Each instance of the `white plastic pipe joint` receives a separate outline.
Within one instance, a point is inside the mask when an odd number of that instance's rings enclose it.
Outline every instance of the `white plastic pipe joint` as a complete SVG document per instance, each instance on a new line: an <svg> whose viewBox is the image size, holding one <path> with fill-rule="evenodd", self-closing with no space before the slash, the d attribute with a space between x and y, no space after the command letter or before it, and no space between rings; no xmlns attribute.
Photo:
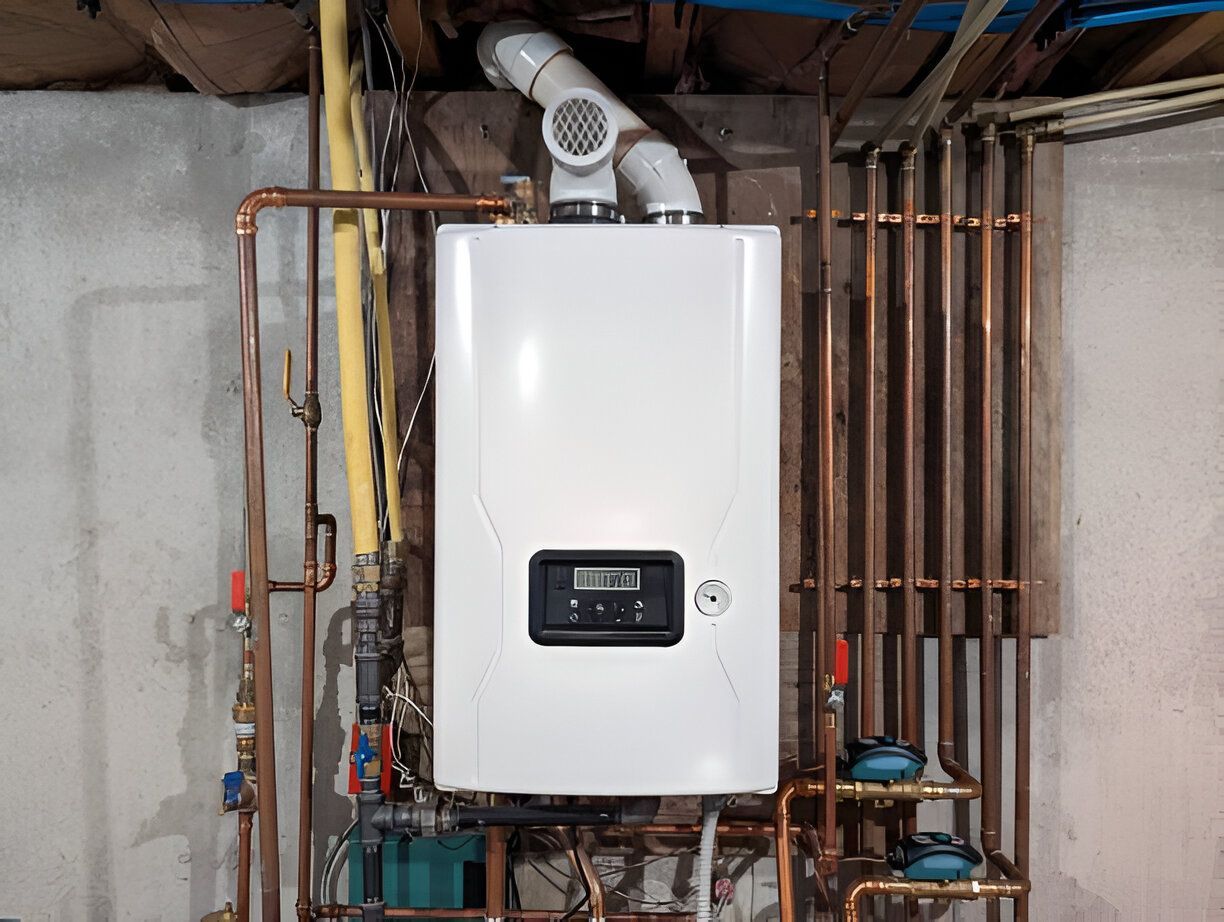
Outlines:
<svg viewBox="0 0 1224 922"><path fill-rule="evenodd" d="M567 201L556 196L559 190L564 197L578 194L564 174L579 175L558 158L551 142L551 121L567 99L585 99L601 106L608 117L612 156L611 163L622 182L637 201L647 223L698 223L703 219L701 203L692 177L674 144L658 132L651 129L572 54L572 49L556 34L528 21L509 21L487 25L478 40L478 57L489 82L500 88L514 88L546 109L544 135L557 167L553 175L553 201ZM607 201L587 196L589 202Z"/></svg>

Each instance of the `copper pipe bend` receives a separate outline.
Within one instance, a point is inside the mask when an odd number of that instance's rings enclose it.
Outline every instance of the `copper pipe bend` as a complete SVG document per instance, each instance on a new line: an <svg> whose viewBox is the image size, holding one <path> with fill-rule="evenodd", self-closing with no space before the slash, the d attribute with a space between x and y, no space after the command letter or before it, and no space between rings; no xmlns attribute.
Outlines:
<svg viewBox="0 0 1224 922"><path fill-rule="evenodd" d="M367 192L340 190L319 190L267 187L252 191L243 200L236 211L235 230L240 237L257 233L256 219L259 212L266 208L300 207L353 209L374 208L398 210L451 211L506 214L511 212L510 200L506 196L402 192Z"/></svg>

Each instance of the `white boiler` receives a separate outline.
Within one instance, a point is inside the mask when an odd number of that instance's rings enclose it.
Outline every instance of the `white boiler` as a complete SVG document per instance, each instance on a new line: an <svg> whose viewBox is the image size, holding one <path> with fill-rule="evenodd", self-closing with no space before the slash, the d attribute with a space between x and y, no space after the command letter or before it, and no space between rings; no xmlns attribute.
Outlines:
<svg viewBox="0 0 1224 922"><path fill-rule="evenodd" d="M443 226L437 236L437 391L434 728L435 781L441 788L513 793L580 795L710 794L774 790L778 747L780 240L774 227L552 224Z"/></svg>

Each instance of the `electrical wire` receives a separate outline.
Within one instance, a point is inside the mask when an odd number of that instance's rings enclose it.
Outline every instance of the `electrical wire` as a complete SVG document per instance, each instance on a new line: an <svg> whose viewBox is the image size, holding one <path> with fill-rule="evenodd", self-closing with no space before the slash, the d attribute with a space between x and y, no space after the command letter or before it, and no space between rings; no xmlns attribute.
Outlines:
<svg viewBox="0 0 1224 922"><path fill-rule="evenodd" d="M390 746L392 765L400 774L399 788L409 787L422 776L405 762L399 746L399 734L405 731L409 707L413 710L419 724L421 748L431 769L433 764L432 747L432 720L420 705L404 690L404 683L408 684L416 695L420 696L420 691L405 663L401 664L394 677L392 685L383 691L391 700L390 722L394 730L390 735Z"/></svg>
<svg viewBox="0 0 1224 922"><path fill-rule="evenodd" d="M358 824L355 818L346 829L336 840L332 845L324 861L321 886L324 903L335 903L335 888L332 884L331 878L347 860L347 844L350 836ZM331 866L341 858L335 868Z"/></svg>
<svg viewBox="0 0 1224 922"><path fill-rule="evenodd" d="M385 190L397 188L405 139L410 152L421 189L428 193L430 189L424 173L411 131L408 115L411 99L419 74L424 35L424 25L420 1L417 1L418 39L410 77L407 72L407 60L393 30L388 24L367 13L362 26L372 25L385 56L392 85L393 101L389 112L376 168L379 185ZM434 370L435 356L431 356L429 367L397 456L396 473L400 478L402 487L403 457ZM389 237L390 212L381 212L383 232L381 242L386 260ZM394 160L388 177L388 154L393 133L397 138ZM433 233L437 232L437 213L428 212ZM398 69L394 58L398 56Z"/></svg>
<svg viewBox="0 0 1224 922"><path fill-rule="evenodd" d="M415 422L433 375L436 362L436 352L431 358L423 384L408 425L405 432L397 458L397 473L402 479L404 454L414 427Z"/></svg>

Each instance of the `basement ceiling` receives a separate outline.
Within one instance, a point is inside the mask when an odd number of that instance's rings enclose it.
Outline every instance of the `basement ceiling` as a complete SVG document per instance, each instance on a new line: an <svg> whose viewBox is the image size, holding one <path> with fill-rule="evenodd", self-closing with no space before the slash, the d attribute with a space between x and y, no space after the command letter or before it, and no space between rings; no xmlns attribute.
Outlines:
<svg viewBox="0 0 1224 922"><path fill-rule="evenodd" d="M816 0L718 0L717 4L591 2L584 0L443 0L350 0L353 23L358 23L363 5L386 17L410 63L419 51L421 89L476 89L486 85L476 63L475 39L483 23L506 18L531 18L559 30L610 86L619 91L815 94L820 63L813 51L833 20L734 7L769 7L821 12L853 11L854 7ZM146 0L7 0L0 9L0 89L100 89L119 85L160 84L173 89L219 95L301 89L304 82L306 2L294 10L284 3L175 3ZM995 86L992 94L1071 95L1224 71L1224 14L1218 2L1179 3L1157 11L1196 10L1184 15L1084 29L1077 23L1151 14L1152 5L1091 2L1063 5ZM917 84L949 46L949 3L928 4L917 21L944 28L913 28L873 83L873 95L901 95ZM836 95L846 91L882 28L871 23L860 27L832 60L829 89ZM1006 38L1005 31L985 34L964 58L948 90L954 95L984 66ZM1011 29L1027 5L1017 0L1018 12L1005 12L995 25ZM375 68L376 85L391 86L392 72L383 64Z"/></svg>

